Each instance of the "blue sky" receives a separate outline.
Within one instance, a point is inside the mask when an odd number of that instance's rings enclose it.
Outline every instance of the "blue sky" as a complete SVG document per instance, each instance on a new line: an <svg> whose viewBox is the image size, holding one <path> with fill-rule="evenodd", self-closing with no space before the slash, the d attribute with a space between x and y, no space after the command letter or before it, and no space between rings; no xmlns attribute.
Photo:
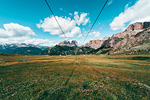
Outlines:
<svg viewBox="0 0 150 100"><path fill-rule="evenodd" d="M44 0L0 0L0 44L9 43L21 43L23 42L29 44L38 44L43 45L52 46L66 39L64 37L61 32L49 9ZM146 10L150 8L150 0L109 0L107 4L96 23L88 37L85 42L86 44L89 40L98 39L102 39L106 36L110 37L112 35L122 31L130 24L139 21L150 21L150 13ZM47 0L53 11L55 15L67 36L68 40L77 40L81 46L81 44L85 37L95 20L98 14L106 1L107 0Z"/></svg>

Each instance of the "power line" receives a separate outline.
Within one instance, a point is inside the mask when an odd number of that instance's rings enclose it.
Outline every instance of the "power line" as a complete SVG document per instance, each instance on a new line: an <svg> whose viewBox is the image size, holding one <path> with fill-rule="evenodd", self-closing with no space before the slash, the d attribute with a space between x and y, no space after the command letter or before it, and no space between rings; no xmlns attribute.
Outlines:
<svg viewBox="0 0 150 100"><path fill-rule="evenodd" d="M106 5L108 1L109 0L106 0L106 1L103 7L99 13L97 17L89 31L82 44L82 46L85 41L87 37L91 31L92 29L99 17Z"/></svg>
<svg viewBox="0 0 150 100"><path fill-rule="evenodd" d="M60 25L53 12L47 1L48 0L45 0L46 3L54 17L58 25L65 37L68 42L68 40L66 36L65 33L61 27Z"/></svg>

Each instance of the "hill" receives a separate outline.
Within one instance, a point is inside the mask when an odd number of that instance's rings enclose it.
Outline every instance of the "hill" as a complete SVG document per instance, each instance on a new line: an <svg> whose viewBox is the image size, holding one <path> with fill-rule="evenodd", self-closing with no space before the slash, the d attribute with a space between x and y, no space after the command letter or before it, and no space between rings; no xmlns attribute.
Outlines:
<svg viewBox="0 0 150 100"><path fill-rule="evenodd" d="M14 53L18 54L16 53L23 54L32 54L32 52L34 56L34 54L39 55L40 53L38 52L48 48L47 46L43 46L30 44L20 43L22 44L4 44L0 45L0 53ZM35 53L34 51L35 49ZM19 51L20 50L22 51Z"/></svg>
<svg viewBox="0 0 150 100"><path fill-rule="evenodd" d="M94 49L87 47L77 47L73 46L75 47L65 46L56 45L56 46L50 48L42 51L41 54L42 55L73 55L76 53L73 51L77 50L79 52L76 54L86 54L93 50L94 50Z"/></svg>
<svg viewBox="0 0 150 100"><path fill-rule="evenodd" d="M14 51L13 49L13 53L17 54L21 54L32 55L39 55L42 51L42 49L34 47L18 47L20 48L16 48Z"/></svg>

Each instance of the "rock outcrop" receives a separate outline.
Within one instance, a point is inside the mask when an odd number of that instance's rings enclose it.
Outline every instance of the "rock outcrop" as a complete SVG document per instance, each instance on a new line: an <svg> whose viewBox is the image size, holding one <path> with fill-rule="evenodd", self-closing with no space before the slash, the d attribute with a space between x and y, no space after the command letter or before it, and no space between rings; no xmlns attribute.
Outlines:
<svg viewBox="0 0 150 100"><path fill-rule="evenodd" d="M108 39L108 37L104 37L101 41L100 39L91 40L83 46L88 47L92 48L97 49L101 47L104 41Z"/></svg>
<svg viewBox="0 0 150 100"><path fill-rule="evenodd" d="M114 37L123 38L128 34L130 36L136 35L137 33L141 31L141 30L137 31L125 31L118 33L115 34Z"/></svg>
<svg viewBox="0 0 150 100"><path fill-rule="evenodd" d="M122 32L118 33L115 34L114 37L122 38L126 38L125 37L128 33L129 36L133 36L137 34L137 33L142 31L142 30L147 28L150 27L150 22L137 22L135 23L134 23L128 26L126 30Z"/></svg>
<svg viewBox="0 0 150 100"><path fill-rule="evenodd" d="M126 31L131 31L140 30L150 27L150 22L137 22L133 24L132 24L127 27Z"/></svg>
<svg viewBox="0 0 150 100"><path fill-rule="evenodd" d="M65 41L58 43L58 45L63 46L70 46L70 42L65 40Z"/></svg>
<svg viewBox="0 0 150 100"><path fill-rule="evenodd" d="M106 40L105 40L101 46L105 47L106 48L111 48L115 45L120 41L123 39L121 38L120 38L112 36L113 37L110 37Z"/></svg>
<svg viewBox="0 0 150 100"><path fill-rule="evenodd" d="M69 46L73 47L73 46L77 47L78 45L78 44L76 40L72 40L71 44L70 41L66 41L65 39L65 41L58 43L58 45L63 46Z"/></svg>
<svg viewBox="0 0 150 100"><path fill-rule="evenodd" d="M100 40L92 40L88 42L90 43L87 43L84 45L92 48L93 48L97 49L94 51L98 52L103 49L111 48L113 52L118 52L116 53L127 51L129 51L133 49L133 50L138 47L138 51L139 49L140 51L142 47L142 51L143 50L150 50L149 47L150 49L149 43L150 45L150 22L136 22L136 23L129 25L125 31L115 34L113 34L113 36L106 39ZM140 49L139 46L140 47L141 47ZM143 45L145 46L142 46Z"/></svg>
<svg viewBox="0 0 150 100"><path fill-rule="evenodd" d="M76 40L72 40L71 45L72 46L73 46L77 47L78 45L77 41Z"/></svg>
<svg viewBox="0 0 150 100"><path fill-rule="evenodd" d="M142 33L146 31L148 31L148 29L150 26L150 22L136 22L136 23L129 25L125 31L118 33L114 35L104 42L105 44L102 45L106 45L108 48L108 44L110 44L110 47L114 47L112 48L117 49L118 47L122 47L126 45L132 44L136 43L134 42L138 40L134 40L136 39L135 36L136 36L140 33ZM137 41L142 41L143 40L139 40Z"/></svg>
<svg viewBox="0 0 150 100"><path fill-rule="evenodd" d="M148 28L147 28L142 31L137 33L137 34L127 38L128 37L124 38L121 42L120 40L115 46L114 44L114 49L121 48L125 48L123 49L127 48L126 49L133 47L131 46L137 46L139 42L145 41L149 41L150 44L150 27Z"/></svg>

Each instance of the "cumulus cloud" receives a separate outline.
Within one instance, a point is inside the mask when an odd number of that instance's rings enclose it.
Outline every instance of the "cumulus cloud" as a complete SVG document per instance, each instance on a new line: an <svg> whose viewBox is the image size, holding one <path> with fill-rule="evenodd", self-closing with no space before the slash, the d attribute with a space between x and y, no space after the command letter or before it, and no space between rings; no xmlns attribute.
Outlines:
<svg viewBox="0 0 150 100"><path fill-rule="evenodd" d="M37 26L38 28L42 28L44 32L48 32L53 35L58 35L62 34L62 32L59 27L54 17L52 16L53 17L48 17L43 20L45 21L40 21L39 25L38 23ZM74 29L76 24L75 21L70 19L69 16L67 19L66 17L64 18L56 16L56 18L58 21L64 32L68 32L73 29Z"/></svg>
<svg viewBox="0 0 150 100"><path fill-rule="evenodd" d="M67 32L65 35L67 37L72 37L76 36L76 35L81 33L81 29L79 27L75 27L75 28L70 31L72 32ZM64 37L64 35L63 33L62 35L58 36L60 37Z"/></svg>
<svg viewBox="0 0 150 100"><path fill-rule="evenodd" d="M69 13L70 16L72 16L72 13Z"/></svg>
<svg viewBox="0 0 150 100"><path fill-rule="evenodd" d="M8 23L10 24L6 24L2 25L4 26L4 29L1 29L0 27L0 43L9 43L7 44L14 43L23 42L29 44L39 44L49 43L53 42L47 39L38 39L30 38L30 36L34 36L36 35L30 27L26 27L18 24L16 23Z"/></svg>
<svg viewBox="0 0 150 100"><path fill-rule="evenodd" d="M87 18L87 13L81 13L79 17L78 12L74 12L74 18L77 24L79 25L83 24L81 25L85 25L89 22L89 18Z"/></svg>
<svg viewBox="0 0 150 100"><path fill-rule="evenodd" d="M112 4L113 0L109 0L108 5Z"/></svg>
<svg viewBox="0 0 150 100"><path fill-rule="evenodd" d="M35 44L36 45L41 44L44 45L42 44L49 45L50 45L56 41L51 41L48 39L39 39L33 38L29 38L29 39L24 41L24 43L29 44Z"/></svg>
<svg viewBox="0 0 150 100"><path fill-rule="evenodd" d="M129 22L130 24L136 22L150 21L150 12L146 10L150 9L150 4L149 0L140 0L136 2L132 7L128 7L128 3L125 7L125 11L120 13L119 16L115 17L113 21L112 22L111 24L110 22L110 26L112 30L116 30L120 29L125 26L125 23Z"/></svg>
<svg viewBox="0 0 150 100"><path fill-rule="evenodd" d="M78 37L82 37L82 34L79 34L77 37L80 38Z"/></svg>
<svg viewBox="0 0 150 100"><path fill-rule="evenodd" d="M91 33L88 35L93 35L95 37L99 37L101 33L99 32L95 32L95 31Z"/></svg>
<svg viewBox="0 0 150 100"><path fill-rule="evenodd" d="M56 16L56 18L58 21L66 36L67 37L73 37L79 34L80 32L81 34L81 29L77 26L81 26L79 25L83 24L81 25L85 25L89 22L89 18L87 18L87 13L81 13L79 17L78 12L74 12L74 19L72 19L69 17L60 17ZM49 17L48 17L44 19L44 21L41 20L39 24L37 24L35 25L39 28L42 28L44 32L48 32L52 35L59 35L59 37L64 37L64 35L61 30L59 26L58 25L58 24L53 16ZM72 15L71 12L70 15Z"/></svg>
<svg viewBox="0 0 150 100"><path fill-rule="evenodd" d="M16 37L11 37L7 38L0 38L1 41L0 42L1 44L5 43L9 44L14 43L20 43L18 42L29 44L33 44L37 45L42 44L40 45L50 46L54 44L55 42L56 41L52 41L48 39L38 39L27 37L18 37L20 38Z"/></svg>
<svg viewBox="0 0 150 100"><path fill-rule="evenodd" d="M37 26L38 28L42 28L44 32L48 32L53 35L61 35L62 34L62 30L61 32L60 28L57 23L54 17L48 17L43 20L45 21L40 21L39 25L38 23ZM67 19L66 17L64 18L56 16L56 18L58 21L60 25L65 33L70 31L75 28L76 23L75 20L71 20L69 17Z"/></svg>
<svg viewBox="0 0 150 100"><path fill-rule="evenodd" d="M24 36L22 37L9 37L5 38L7 37L3 38L0 38L0 44L4 44L5 43L9 44L14 43L18 43L20 41L29 40L31 38L29 37Z"/></svg>
<svg viewBox="0 0 150 100"><path fill-rule="evenodd" d="M1 29L0 27L0 38L16 37L28 36L32 35L32 36L36 35L31 28L20 25L16 23L9 23L11 24L6 24L2 25L4 26L4 29Z"/></svg>
<svg viewBox="0 0 150 100"><path fill-rule="evenodd" d="M65 12L67 11L61 8L60 9L60 10Z"/></svg>

